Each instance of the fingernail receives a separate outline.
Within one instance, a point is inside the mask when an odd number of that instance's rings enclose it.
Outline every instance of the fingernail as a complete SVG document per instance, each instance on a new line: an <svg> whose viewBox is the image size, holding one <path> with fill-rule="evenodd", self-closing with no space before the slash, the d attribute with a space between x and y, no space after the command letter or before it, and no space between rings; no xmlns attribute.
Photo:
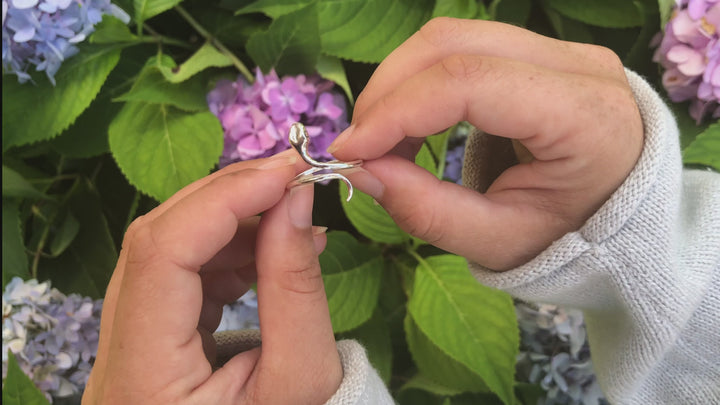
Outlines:
<svg viewBox="0 0 720 405"><path fill-rule="evenodd" d="M343 172L355 187L369 195L375 200L381 200L384 194L385 186L379 179L366 170L360 167L357 167Z"/></svg>
<svg viewBox="0 0 720 405"><path fill-rule="evenodd" d="M313 184L306 184L290 188L290 191L288 200L288 214L290 222L297 228L302 229L309 229L312 225L313 189L314 191Z"/></svg>
<svg viewBox="0 0 720 405"><path fill-rule="evenodd" d="M297 161L298 156L294 155L287 156L288 155L277 155L267 159L267 161L261 165L256 168L262 170L268 170L286 166L290 166L294 165Z"/></svg>
<svg viewBox="0 0 720 405"><path fill-rule="evenodd" d="M326 233L328 229L328 227L322 226L314 226L312 227L313 231L313 235L320 235Z"/></svg>
<svg viewBox="0 0 720 405"><path fill-rule="evenodd" d="M339 149L350 137L355 127L356 126L352 125L344 130L330 145L327 149L327 152L331 154Z"/></svg>

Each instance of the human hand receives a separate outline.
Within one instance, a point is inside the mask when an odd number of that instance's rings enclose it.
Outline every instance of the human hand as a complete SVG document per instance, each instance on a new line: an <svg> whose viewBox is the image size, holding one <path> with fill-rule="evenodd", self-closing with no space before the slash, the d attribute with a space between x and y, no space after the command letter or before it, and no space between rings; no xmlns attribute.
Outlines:
<svg viewBox="0 0 720 405"><path fill-rule="evenodd" d="M578 229L601 206L631 171L643 146L643 124L620 60L608 49L592 45L571 43L543 37L520 28L496 22L435 18L393 52L378 68L355 104L352 125L327 150L341 160L364 159L364 170L351 175L354 184L377 200L404 230L441 248L463 256L495 270L507 270L526 262L567 232ZM441 131L464 119L488 134L512 139L519 151L530 151L529 160L505 170L483 194L439 179L411 162L424 137Z"/></svg>
<svg viewBox="0 0 720 405"><path fill-rule="evenodd" d="M108 287L103 309L98 354L83 399L84 404L321 404L330 398L340 385L342 370L333 334L317 256L327 243L323 232L314 235L311 219L313 186L305 185L286 191L286 185L297 172L294 151L271 158L234 164L188 186L148 214L135 220L126 233L117 266ZM235 356L214 373L209 360L214 357L215 343L211 334L219 325L223 305L234 301L246 292L256 278L262 346ZM255 216L265 211L261 219Z"/></svg>

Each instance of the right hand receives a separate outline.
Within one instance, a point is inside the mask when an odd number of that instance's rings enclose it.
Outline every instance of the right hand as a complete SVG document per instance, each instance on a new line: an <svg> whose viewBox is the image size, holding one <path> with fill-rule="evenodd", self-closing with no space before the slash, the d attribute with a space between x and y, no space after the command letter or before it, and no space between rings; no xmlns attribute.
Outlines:
<svg viewBox="0 0 720 405"><path fill-rule="evenodd" d="M565 42L541 36L520 28L495 22L439 18L431 21L393 52L378 68L357 101L351 127L342 134L328 150L340 160L363 159L365 172L354 173L352 179L358 188L373 196L404 230L439 247L496 270L507 270L527 262L565 233L578 229L610 196L624 180L634 166L643 146L643 124L621 62L610 50L598 46ZM451 183L439 181L435 176L413 164L412 159L424 137L437 133L464 119L487 133L512 139L530 152L530 161L506 169L484 195Z"/></svg>

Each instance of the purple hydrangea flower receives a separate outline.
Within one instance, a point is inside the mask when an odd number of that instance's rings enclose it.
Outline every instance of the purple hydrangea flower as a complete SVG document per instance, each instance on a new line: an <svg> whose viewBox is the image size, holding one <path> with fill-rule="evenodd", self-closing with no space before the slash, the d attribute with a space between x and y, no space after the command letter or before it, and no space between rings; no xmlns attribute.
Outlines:
<svg viewBox="0 0 720 405"><path fill-rule="evenodd" d="M55 84L54 77L63 61L77 53L79 49L74 45L85 40L94 30L94 26L101 21L103 14L111 14L126 23L131 19L124 11L107 0L2 0L2 58L3 70L16 75L21 83L30 80L29 70L33 65L37 71L44 71L51 83Z"/></svg>
<svg viewBox="0 0 720 405"><path fill-rule="evenodd" d="M339 133L348 126L343 95L331 91L335 84L316 75L310 76L300 75L293 77L289 76L281 78L273 71L264 76L258 67L255 82L251 85L241 77L237 81L221 80L207 96L210 111L218 117L224 130L224 150L220 160L220 167L239 161L271 156L290 147L286 136L293 122L303 122L311 139L309 154L319 160L329 160L333 158L325 150Z"/></svg>
<svg viewBox="0 0 720 405"><path fill-rule="evenodd" d="M660 41L658 36L659 46L654 55L654 60L662 65L665 70L662 81L671 100L675 102L691 101L690 114L699 124L708 114L715 118L720 118L720 0L677 0L673 15L666 25L664 35Z"/></svg>
<svg viewBox="0 0 720 405"><path fill-rule="evenodd" d="M81 393L86 384L98 347L100 317L102 300L94 300L74 294L67 296L50 286L49 282L40 283L36 280L24 281L17 277L8 284L2 297L3 323L2 335L3 339L3 379L7 373L8 350L14 353L22 370L31 378L40 390L44 392L48 399L69 397Z"/></svg>
<svg viewBox="0 0 720 405"><path fill-rule="evenodd" d="M443 176L446 179L454 182L458 184L462 184L462 170L465 148L465 144L461 144L449 149L448 150L446 156L446 164Z"/></svg>

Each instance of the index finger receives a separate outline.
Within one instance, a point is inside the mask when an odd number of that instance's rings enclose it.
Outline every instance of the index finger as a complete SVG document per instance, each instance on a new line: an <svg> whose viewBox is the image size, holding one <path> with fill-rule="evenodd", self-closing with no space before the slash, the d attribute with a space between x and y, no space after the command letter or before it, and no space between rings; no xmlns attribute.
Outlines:
<svg viewBox="0 0 720 405"><path fill-rule="evenodd" d="M626 113L621 110L633 99L632 92L617 82L599 78L561 72L512 60L471 55L454 55L415 75L378 100L344 133L327 149L340 160L360 159L367 160L379 158L384 155L407 137L424 137L441 131L461 121L467 121L487 133L519 140L539 160L553 160L577 155L582 145L592 145L604 138L597 136L598 126L589 125L606 116L622 116Z"/></svg>
<svg viewBox="0 0 720 405"><path fill-rule="evenodd" d="M582 74L621 80L626 80L622 69L618 69L619 61L611 50L598 46L563 41L543 36L522 28L494 21L469 20L441 17L431 20L390 54L378 67L358 98L353 113L353 121L361 117L367 108L405 80L452 55L463 54L504 58L536 65L561 72Z"/></svg>

